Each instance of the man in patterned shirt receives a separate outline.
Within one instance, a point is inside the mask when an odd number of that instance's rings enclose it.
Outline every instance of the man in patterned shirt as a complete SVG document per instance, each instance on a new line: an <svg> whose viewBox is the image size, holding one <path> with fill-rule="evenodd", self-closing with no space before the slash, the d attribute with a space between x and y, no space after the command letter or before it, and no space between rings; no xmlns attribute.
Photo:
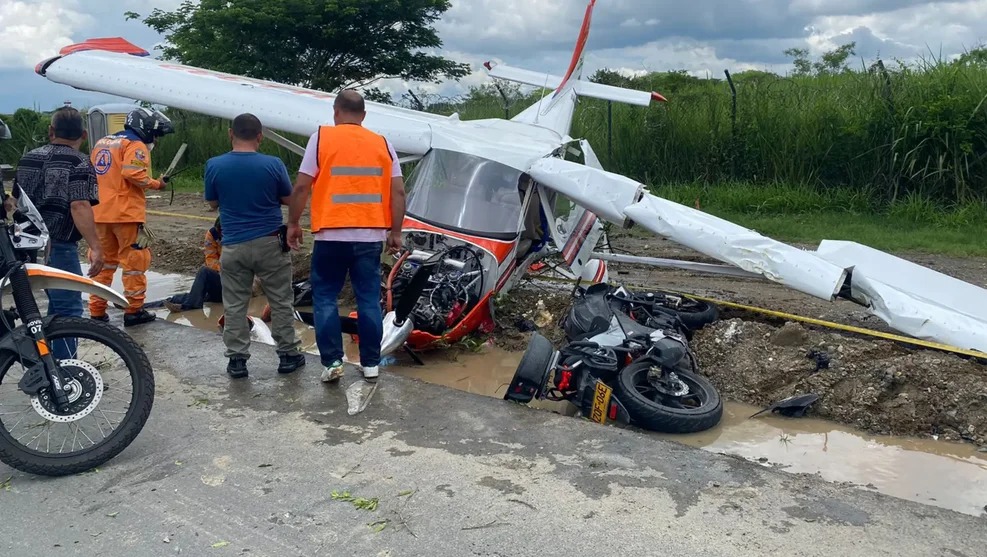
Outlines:
<svg viewBox="0 0 987 557"><path fill-rule="evenodd" d="M42 216L50 235L50 253L47 265L82 276L78 247L78 240L84 238L91 249L88 276L93 277L103 269L104 257L96 231L92 206L99 203L96 175L88 156L78 151L86 136L82 117L78 110L64 106L53 113L49 130L49 144L30 151L21 158L17 167L13 195L17 197L23 192L27 194ZM48 315L83 316L82 293L64 290L48 290ZM53 349L55 357L62 359L71 357L75 347L60 342Z"/></svg>

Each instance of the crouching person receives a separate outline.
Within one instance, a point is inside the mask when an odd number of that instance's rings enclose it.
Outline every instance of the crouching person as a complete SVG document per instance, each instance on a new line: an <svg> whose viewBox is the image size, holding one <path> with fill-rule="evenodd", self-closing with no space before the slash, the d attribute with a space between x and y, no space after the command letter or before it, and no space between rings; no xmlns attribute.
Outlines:
<svg viewBox="0 0 987 557"><path fill-rule="evenodd" d="M165 302L165 306L172 312L177 312L201 309L205 303L219 303L223 301L222 295L221 266L220 261L222 249L221 245L222 235L221 220L217 217L213 227L206 232L203 247L205 262L198 272L189 293L175 295Z"/></svg>
<svg viewBox="0 0 987 557"><path fill-rule="evenodd" d="M261 286L272 308L272 332L280 359L278 373L291 373L305 365L305 356L299 352L300 343L294 329L291 257L285 240L281 205L287 205L292 189L286 166L279 158L256 152L262 140L262 123L252 114L241 114L233 120L230 132L232 151L208 160L205 171L205 199L213 207L218 207L223 228L220 261L223 303L226 315L223 337L229 362L226 372L235 379L248 376L247 362L249 358L250 336L247 313L255 277L259 278Z"/></svg>

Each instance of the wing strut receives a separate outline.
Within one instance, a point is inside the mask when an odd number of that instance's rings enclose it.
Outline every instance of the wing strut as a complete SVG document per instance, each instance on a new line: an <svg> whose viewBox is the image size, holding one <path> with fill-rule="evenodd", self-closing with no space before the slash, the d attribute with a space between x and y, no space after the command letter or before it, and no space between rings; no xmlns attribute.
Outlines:
<svg viewBox="0 0 987 557"><path fill-rule="evenodd" d="M266 127L264 129L264 134L270 137L277 144L301 156L304 156L305 150L304 148L295 143L276 132Z"/></svg>

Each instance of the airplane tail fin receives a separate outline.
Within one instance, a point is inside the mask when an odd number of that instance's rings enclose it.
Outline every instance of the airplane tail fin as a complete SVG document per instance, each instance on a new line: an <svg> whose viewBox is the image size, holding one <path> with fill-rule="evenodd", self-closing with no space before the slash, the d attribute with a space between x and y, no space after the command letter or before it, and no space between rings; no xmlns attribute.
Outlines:
<svg viewBox="0 0 987 557"><path fill-rule="evenodd" d="M595 83L582 78L585 50L596 0L589 1L567 72L563 77L502 65L498 65L491 61L483 63L491 77L544 88L554 87L554 91L516 116L511 120L547 127L563 135L568 135L578 97L587 97L648 107L652 101L667 102L667 99L658 93L641 91Z"/></svg>

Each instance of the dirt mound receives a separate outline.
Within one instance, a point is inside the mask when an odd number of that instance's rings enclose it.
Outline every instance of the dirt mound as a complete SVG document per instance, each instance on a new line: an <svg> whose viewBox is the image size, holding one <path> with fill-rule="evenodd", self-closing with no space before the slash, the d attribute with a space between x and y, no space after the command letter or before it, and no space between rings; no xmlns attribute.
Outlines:
<svg viewBox="0 0 987 557"><path fill-rule="evenodd" d="M821 397L810 410L810 414L844 423L878 434L923 436L936 435L948 440L964 439L984 445L987 438L987 366L939 352L909 349L891 342L867 340L807 329L796 323L787 323L781 327L734 318L711 324L695 335L692 343L703 370L724 397L762 406L796 394L815 393ZM807 356L813 351L827 355L829 365L817 371L817 359Z"/></svg>
<svg viewBox="0 0 987 557"><path fill-rule="evenodd" d="M570 292L531 288L515 288L506 296L501 296L495 303L495 319L497 327L494 332L494 342L503 349L511 351L524 351L527 347L532 331L537 331L558 346L564 339L564 333L558 325L561 319L569 309L571 302Z"/></svg>

